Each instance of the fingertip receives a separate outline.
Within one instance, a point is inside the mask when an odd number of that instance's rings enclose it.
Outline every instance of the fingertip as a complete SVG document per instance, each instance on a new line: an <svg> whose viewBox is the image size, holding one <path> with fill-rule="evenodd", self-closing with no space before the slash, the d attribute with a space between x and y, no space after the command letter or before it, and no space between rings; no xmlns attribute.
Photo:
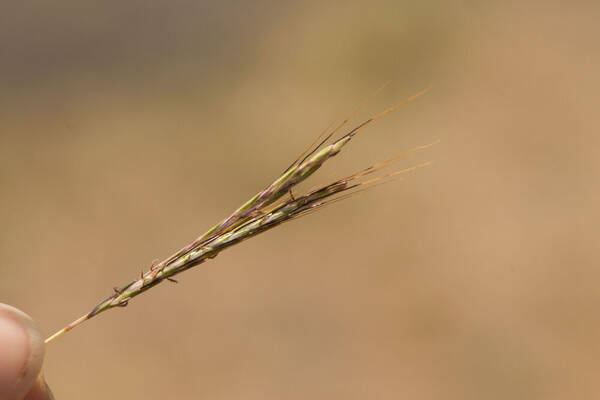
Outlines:
<svg viewBox="0 0 600 400"><path fill-rule="evenodd" d="M45 349L42 335L38 327L28 315L13 307L0 303L0 399L6 400L21 399L30 390L40 373L44 356Z"/></svg>

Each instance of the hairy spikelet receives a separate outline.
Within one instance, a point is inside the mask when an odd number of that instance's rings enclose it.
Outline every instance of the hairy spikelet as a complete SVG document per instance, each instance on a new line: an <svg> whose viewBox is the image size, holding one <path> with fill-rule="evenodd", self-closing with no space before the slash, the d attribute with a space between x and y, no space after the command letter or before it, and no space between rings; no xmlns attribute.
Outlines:
<svg viewBox="0 0 600 400"><path fill-rule="evenodd" d="M310 147L303 153L272 183L251 198L227 217L185 247L159 263L153 264L149 270L140 274L139 278L127 284L113 289L114 293L97 305L88 313L46 339L46 344L85 321L111 308L126 306L132 298L150 289L165 280L175 281L173 276L215 257L222 251L235 244L271 229L281 224L358 193L369 187L386 181L396 176L430 164L425 163L366 180L361 179L366 176L382 169L410 152L427 148L434 143L418 147L385 161L373 165L354 174L295 197L292 194L292 189L313 174L327 161L338 154L352 139L360 131L373 122L424 93L423 91L388 109L366 120L344 135L328 144L332 138L348 121L350 117L346 118L331 131L325 130Z"/></svg>

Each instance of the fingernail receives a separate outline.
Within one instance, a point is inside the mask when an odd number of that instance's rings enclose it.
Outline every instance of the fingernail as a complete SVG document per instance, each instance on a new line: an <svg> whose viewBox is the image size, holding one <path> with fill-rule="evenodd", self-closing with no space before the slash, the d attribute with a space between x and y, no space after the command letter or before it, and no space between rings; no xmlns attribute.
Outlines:
<svg viewBox="0 0 600 400"><path fill-rule="evenodd" d="M23 400L56 400L50 388L45 381L45 379L42 372L38 378L35 383L33 387L28 393Z"/></svg>
<svg viewBox="0 0 600 400"><path fill-rule="evenodd" d="M52 391L48 385L44 382L48 394L49 400L55 400L55 398Z"/></svg>

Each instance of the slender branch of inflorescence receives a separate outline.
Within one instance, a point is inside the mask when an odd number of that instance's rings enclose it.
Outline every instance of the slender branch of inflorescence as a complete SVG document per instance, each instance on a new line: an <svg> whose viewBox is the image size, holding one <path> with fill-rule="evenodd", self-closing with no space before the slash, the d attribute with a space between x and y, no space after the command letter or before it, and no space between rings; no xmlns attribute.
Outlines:
<svg viewBox="0 0 600 400"><path fill-rule="evenodd" d="M114 288L114 293L94 307L89 313L81 317L46 339L47 343L102 312L115 307L124 307L134 297L150 289L165 280L174 281L174 276L217 256L220 252L242 241L351 195L363 191L364 187L383 182L399 175L430 164L426 163L396 171L364 181L360 181L364 176L380 170L408 153L426 148L434 144L420 146L393 158L373 165L352 175L298 196L291 195L291 189L305 180L316 171L328 160L338 154L347 143L363 128L406 103L413 100L427 91L425 90L382 112L368 119L338 139L329 144L327 142L349 119L348 117L322 140L319 138L289 167L274 182L258 193L227 217L189 244L160 263L153 264L149 270L140 274L139 278L123 286Z"/></svg>

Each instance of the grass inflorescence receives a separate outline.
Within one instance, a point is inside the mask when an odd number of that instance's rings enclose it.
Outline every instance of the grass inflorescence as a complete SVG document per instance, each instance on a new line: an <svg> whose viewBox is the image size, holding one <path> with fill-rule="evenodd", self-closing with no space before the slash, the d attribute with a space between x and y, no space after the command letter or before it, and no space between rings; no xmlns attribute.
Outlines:
<svg viewBox="0 0 600 400"><path fill-rule="evenodd" d="M373 165L346 177L304 193L294 195L292 189L305 180L321 167L324 163L339 153L360 131L373 122L426 92L426 89L368 119L337 139L333 139L335 134L350 120L349 116L331 130L326 130L272 183L255 195L226 218L214 226L191 243L161 262L153 264L148 271L142 271L139 277L127 284L113 288L114 293L98 304L88 313L46 339L48 343L85 321L111 308L126 306L131 299L166 280L175 281L174 276L217 256L220 252L235 244L271 229L283 223L310 213L327 205L358 193L376 184L388 181L392 178L420 167L427 166L429 162L366 179L365 176L375 173L408 153L428 147L432 144L417 147L390 159Z"/></svg>

